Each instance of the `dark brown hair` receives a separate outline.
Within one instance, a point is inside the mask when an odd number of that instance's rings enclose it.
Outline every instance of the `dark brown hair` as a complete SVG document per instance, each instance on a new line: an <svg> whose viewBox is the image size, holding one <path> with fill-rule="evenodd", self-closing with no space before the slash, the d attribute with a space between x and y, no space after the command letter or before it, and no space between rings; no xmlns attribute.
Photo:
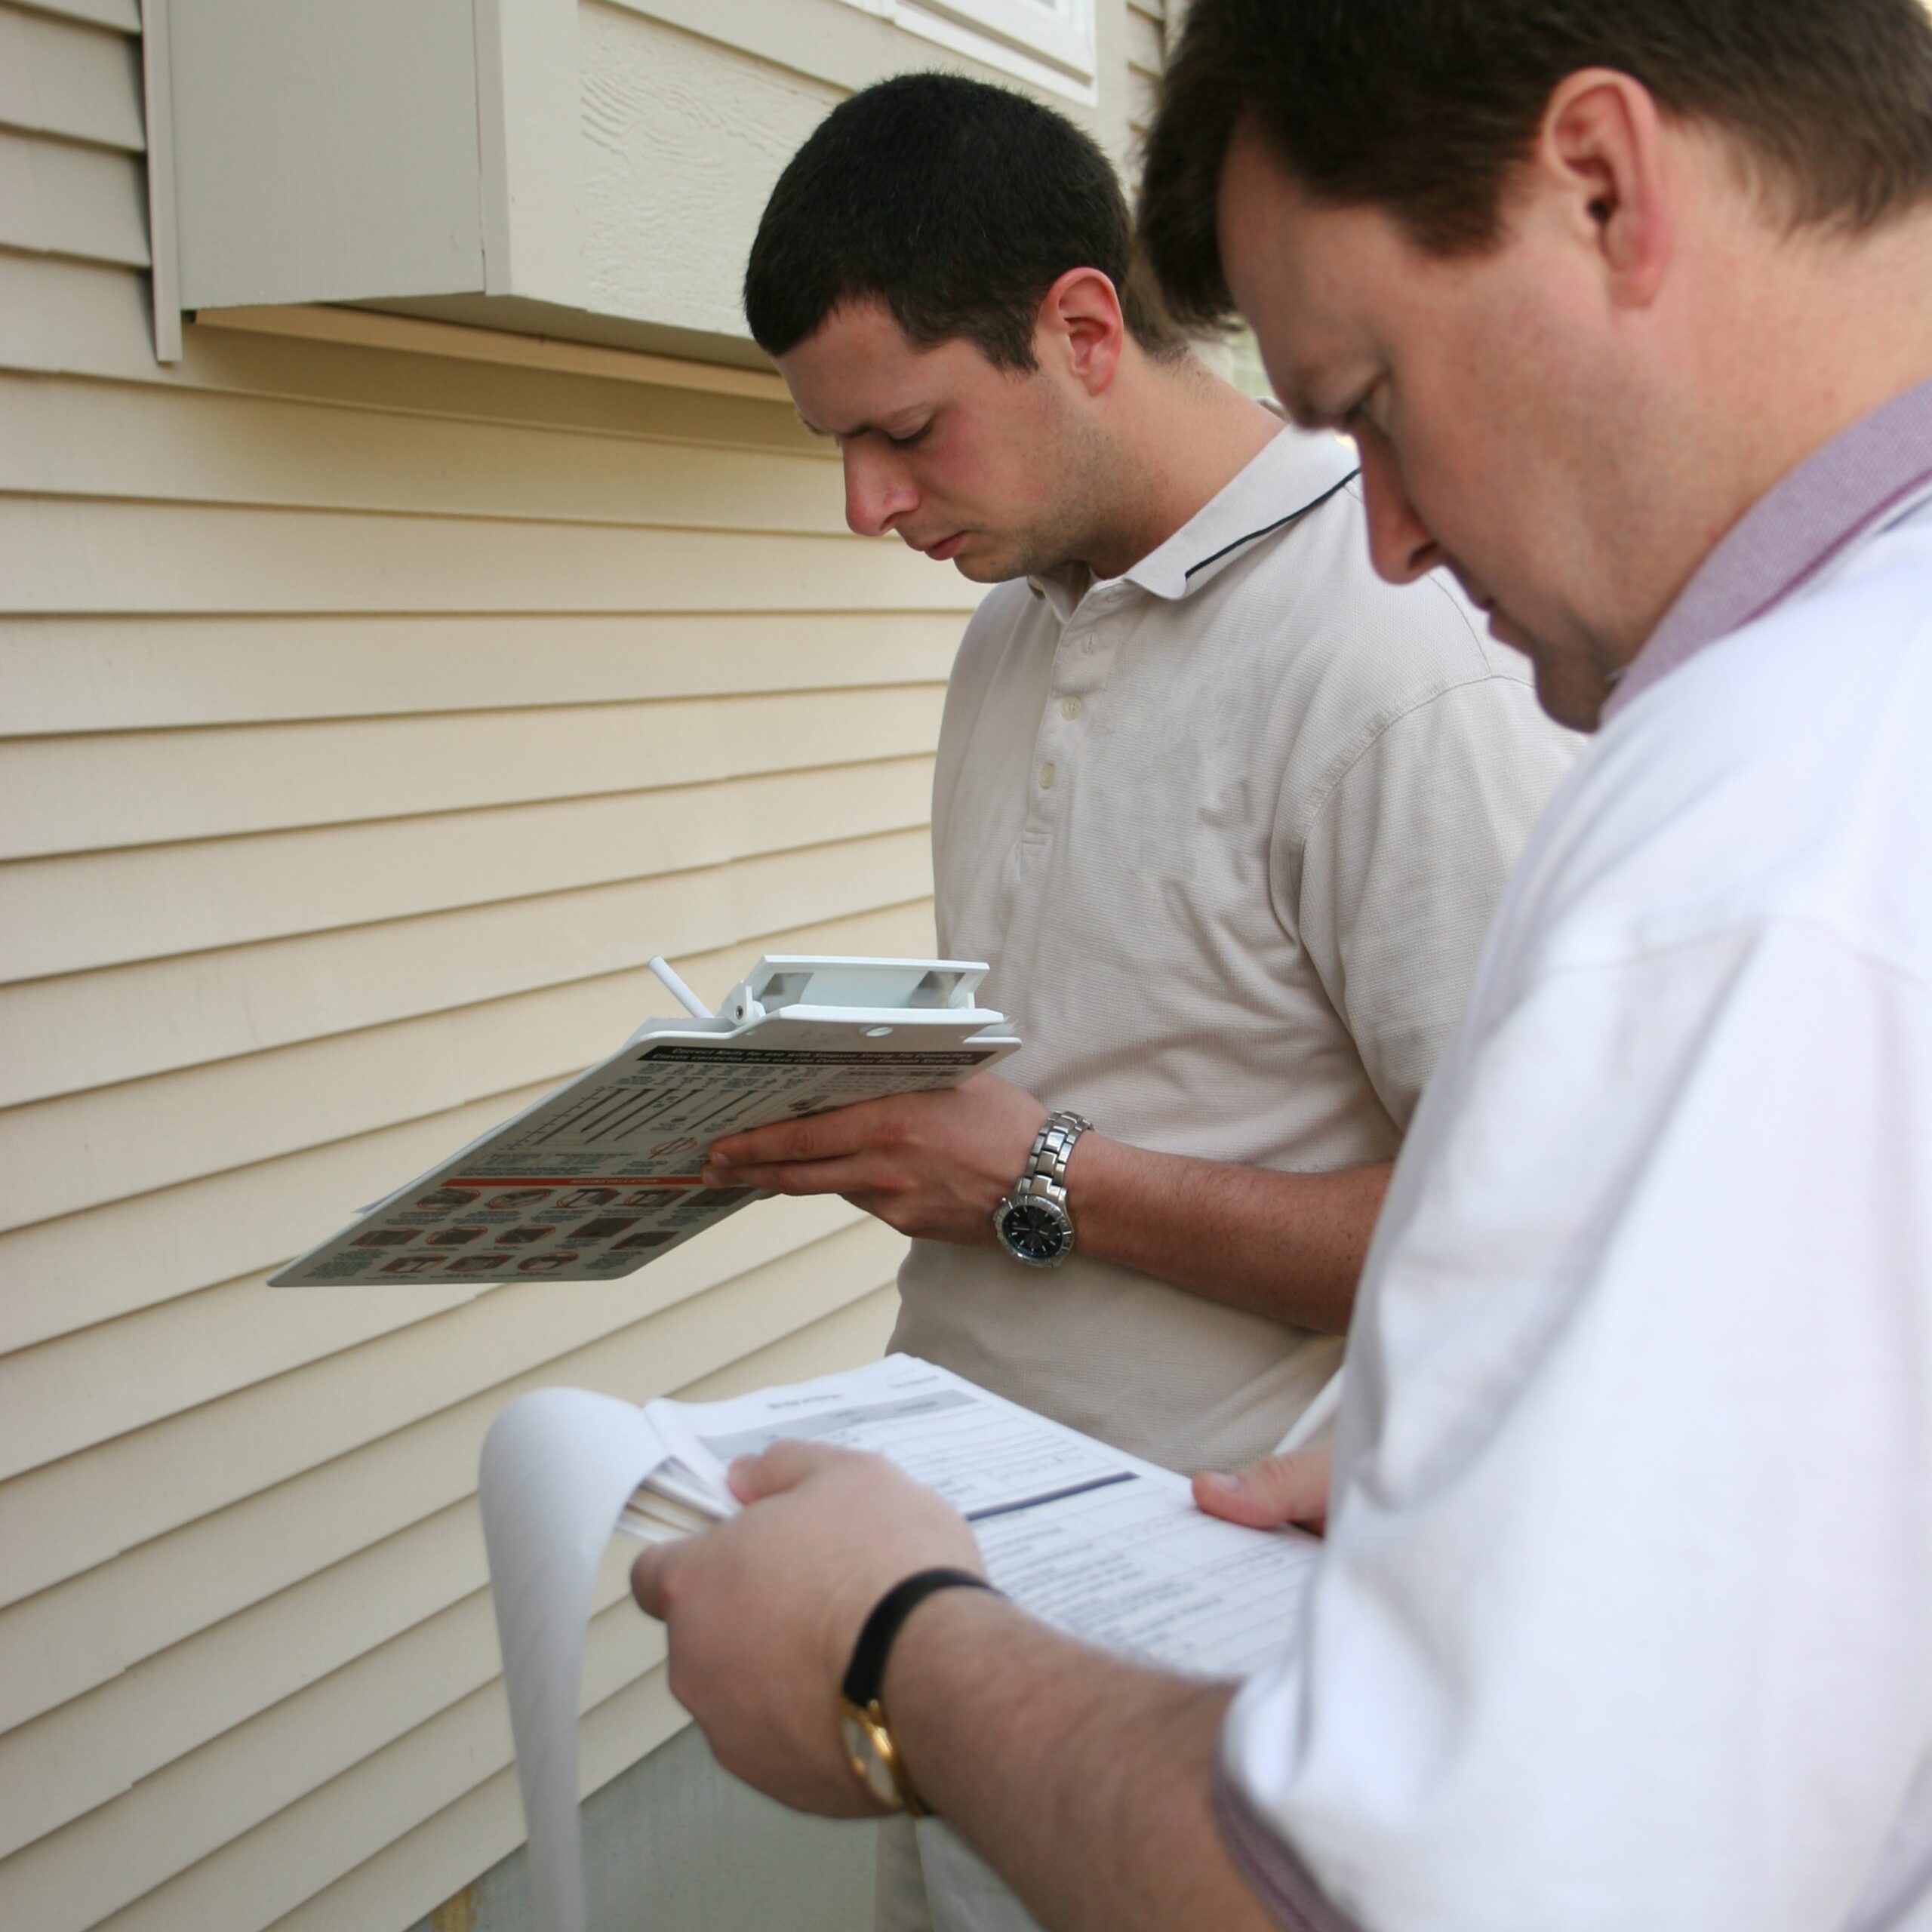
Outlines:
<svg viewBox="0 0 1932 1932"><path fill-rule="evenodd" d="M1551 94L1567 75L1589 67L1610 67L1641 82L1666 115L1708 124L1729 136L1767 202L1791 223L1866 230L1932 195L1932 15L1921 0L1195 0L1169 72L1148 151L1140 217L1145 244L1172 312L1189 323L1220 319L1231 306L1220 257L1214 206L1229 142L1245 126L1259 131L1291 177L1321 202L1386 209L1420 247L1438 254L1479 250L1499 238L1509 177L1530 152Z"/></svg>
<svg viewBox="0 0 1932 1932"><path fill-rule="evenodd" d="M854 95L827 115L784 169L761 220L744 278L744 307L754 339L776 357L812 336L841 303L870 299L884 303L910 340L924 347L955 338L970 340L998 366L1020 371L1035 367L1034 331L1041 300L1062 274L1077 266L1097 269L1113 281L1130 333L1152 354L1167 355L1181 343L1134 262L1133 220L1115 170L1097 143L1063 116L1018 93L948 74L928 72L896 77Z"/></svg>

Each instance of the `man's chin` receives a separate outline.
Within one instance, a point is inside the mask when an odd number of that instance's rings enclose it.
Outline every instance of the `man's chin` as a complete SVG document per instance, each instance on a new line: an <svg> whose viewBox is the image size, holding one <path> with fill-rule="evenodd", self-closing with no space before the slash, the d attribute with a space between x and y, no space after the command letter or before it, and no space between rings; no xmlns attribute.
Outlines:
<svg viewBox="0 0 1932 1932"><path fill-rule="evenodd" d="M1595 731L1611 690L1595 666L1573 651L1553 647L1528 633L1500 608L1490 604L1484 608L1487 627L1494 640L1529 659L1540 706L1555 721L1577 731Z"/></svg>
<svg viewBox="0 0 1932 1932"><path fill-rule="evenodd" d="M1525 651L1532 663L1535 689L1540 708L1558 724L1580 733L1594 733L1599 727L1604 708L1613 692L1614 681L1607 681L1595 666L1569 653L1551 652L1532 642L1512 647Z"/></svg>
<svg viewBox="0 0 1932 1932"><path fill-rule="evenodd" d="M953 568L963 577L976 583L993 584L1011 580L1029 574L1026 565L1011 555L993 552L966 550L955 555L951 560Z"/></svg>

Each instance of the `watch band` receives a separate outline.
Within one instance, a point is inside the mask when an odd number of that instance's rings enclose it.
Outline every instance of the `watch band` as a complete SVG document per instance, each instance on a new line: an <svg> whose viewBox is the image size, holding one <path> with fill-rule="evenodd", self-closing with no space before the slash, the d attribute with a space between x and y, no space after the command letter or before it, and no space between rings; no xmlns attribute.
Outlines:
<svg viewBox="0 0 1932 1932"><path fill-rule="evenodd" d="M1040 1125L1014 1194L1044 1194L1051 1190L1064 1197L1066 1192L1066 1164L1074 1156L1074 1146L1082 1135L1094 1133L1094 1122L1063 1106L1058 1113L1049 1113Z"/></svg>
<svg viewBox="0 0 1932 1932"><path fill-rule="evenodd" d="M841 1696L861 1709L875 1703L880 1697L885 1669L893 1644L910 1613L932 1594L951 1587L994 1590L986 1578L961 1569L939 1567L915 1573L889 1590L876 1604L861 1629L841 1686Z"/></svg>

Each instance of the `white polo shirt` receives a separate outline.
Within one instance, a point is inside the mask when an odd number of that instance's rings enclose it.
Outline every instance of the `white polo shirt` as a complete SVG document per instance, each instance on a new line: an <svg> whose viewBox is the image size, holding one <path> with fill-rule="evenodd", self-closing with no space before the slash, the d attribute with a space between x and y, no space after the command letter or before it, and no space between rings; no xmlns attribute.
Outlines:
<svg viewBox="0 0 1932 1932"><path fill-rule="evenodd" d="M1014 1020L1025 1045L1001 1070L1051 1106L1075 1109L1106 1134L1146 1149L1287 1170L1327 1171L1389 1158L1463 1007L1481 939L1510 866L1578 743L1539 712L1521 658L1493 643L1446 580L1397 591L1371 569L1352 451L1337 439L1284 430L1183 529L1118 580L1086 585L1014 583L994 589L972 619L955 668L942 727L933 810L937 927L943 953L992 962L986 998ZM1337 1365L1341 1341L1282 1327L1079 1254L1051 1275L1029 1271L998 1250L916 1241L900 1275L903 1309L893 1343L1146 1457L1179 1468L1232 1466L1270 1448Z"/></svg>
<svg viewBox="0 0 1932 1932"><path fill-rule="evenodd" d="M1932 383L1863 422L1792 473L1724 540L1632 667L1604 729L1540 825L1498 918L1463 1032L1418 1115L1399 1164L1357 1304L1328 1543L1296 1650L1238 1697L1224 1738L1223 1825L1287 1924L1404 1932L1923 1932L1932 1925Z"/></svg>

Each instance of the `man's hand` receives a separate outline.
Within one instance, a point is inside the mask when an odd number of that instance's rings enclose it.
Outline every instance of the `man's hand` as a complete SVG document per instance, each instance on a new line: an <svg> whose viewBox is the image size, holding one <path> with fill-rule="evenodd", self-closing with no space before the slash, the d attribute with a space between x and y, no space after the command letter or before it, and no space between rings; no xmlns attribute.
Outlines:
<svg viewBox="0 0 1932 1932"><path fill-rule="evenodd" d="M1323 1442L1290 1454L1263 1458L1229 1475L1204 1472L1193 1477L1193 1491L1198 1505L1204 1512L1250 1527L1269 1529L1293 1525L1319 1533L1325 1531L1332 1475L1332 1443Z"/></svg>
<svg viewBox="0 0 1932 1932"><path fill-rule="evenodd" d="M978 1246L992 1243L992 1214L1021 1172L1048 1110L1024 1090L992 1074L980 1074L953 1089L874 1100L728 1137L712 1147L704 1176L707 1186L755 1187L783 1194L839 1194L906 1235Z"/></svg>
<svg viewBox="0 0 1932 1932"><path fill-rule="evenodd" d="M852 1770L839 1732L838 1694L861 1626L878 1601L901 1580L931 1567L985 1571L971 1528L942 1499L879 1458L820 1445L784 1442L732 1469L732 1486L746 1511L697 1539L649 1549L633 1565L631 1584L639 1605L669 1627L670 1689L704 1730L721 1764L743 1780L793 1807L833 1816L871 1816L881 1810Z"/></svg>

